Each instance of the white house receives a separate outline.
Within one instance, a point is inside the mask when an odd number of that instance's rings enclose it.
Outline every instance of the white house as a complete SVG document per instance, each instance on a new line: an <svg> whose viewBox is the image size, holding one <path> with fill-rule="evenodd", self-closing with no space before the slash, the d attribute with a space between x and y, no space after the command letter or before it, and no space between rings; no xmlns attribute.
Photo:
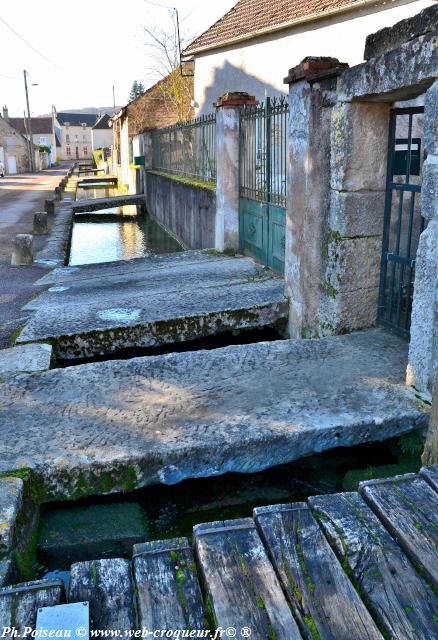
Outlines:
<svg viewBox="0 0 438 640"><path fill-rule="evenodd" d="M113 133L112 129L109 123L111 117L107 114L102 114L92 128L91 131L92 146L92 150L103 149L111 147L113 140Z"/></svg>
<svg viewBox="0 0 438 640"><path fill-rule="evenodd" d="M283 82L286 69L297 61L309 55L337 57L341 61L354 65L362 62L365 39L367 35L417 13L427 7L434 4L434 0L326 0L322 3L314 0L239 0L234 7L185 49L184 57L195 61L194 102L197 116L211 112L219 96L232 91L246 92L260 100L285 94L286 88Z"/></svg>

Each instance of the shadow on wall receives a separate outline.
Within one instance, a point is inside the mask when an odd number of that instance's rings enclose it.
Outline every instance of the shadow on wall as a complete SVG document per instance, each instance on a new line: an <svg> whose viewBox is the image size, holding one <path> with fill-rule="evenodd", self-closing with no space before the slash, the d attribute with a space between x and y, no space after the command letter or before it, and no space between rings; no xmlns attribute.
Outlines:
<svg viewBox="0 0 438 640"><path fill-rule="evenodd" d="M205 87L204 96L204 102L201 106L197 115L211 113L214 109L214 104L220 96L227 92L246 92L251 95L254 95L258 100L263 101L267 96L272 97L277 97L287 95L287 85L284 91L280 91L275 87L237 67L226 61L222 66L216 68L211 84Z"/></svg>

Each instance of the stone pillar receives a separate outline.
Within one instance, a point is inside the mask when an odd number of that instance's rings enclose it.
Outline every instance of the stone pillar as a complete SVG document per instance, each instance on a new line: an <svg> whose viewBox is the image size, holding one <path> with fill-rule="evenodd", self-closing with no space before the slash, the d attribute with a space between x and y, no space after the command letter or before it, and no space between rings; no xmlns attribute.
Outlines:
<svg viewBox="0 0 438 640"><path fill-rule="evenodd" d="M33 236L30 234L17 234L15 237L13 251L11 261L11 266L25 266L32 265L33 261Z"/></svg>
<svg viewBox="0 0 438 640"><path fill-rule="evenodd" d="M143 130L143 149L145 164L142 168L143 178L143 191L145 195L146 203L147 206L147 172L152 170L153 164L153 147L152 136L153 128L148 128Z"/></svg>
<svg viewBox="0 0 438 640"><path fill-rule="evenodd" d="M330 202L327 235L327 261L324 285L326 294L322 321L326 328L323 334L334 334L371 327L376 324L377 314L385 199L388 133L390 104L378 102L340 102L333 107L331 119Z"/></svg>
<svg viewBox="0 0 438 640"><path fill-rule="evenodd" d="M54 192L54 199L60 201L62 196L61 189L58 185L58 187L55 187Z"/></svg>
<svg viewBox="0 0 438 640"><path fill-rule="evenodd" d="M416 261L413 304L411 322L411 334L407 372L407 384L414 386L420 392L431 393L436 376L438 361L438 80L426 91L425 102L423 143L427 157L423 165L421 204L422 214L428 221L428 225L421 235L417 252Z"/></svg>
<svg viewBox="0 0 438 640"><path fill-rule="evenodd" d="M48 233L48 215L45 211L43 212L37 212L34 214L33 225L33 235L44 235Z"/></svg>
<svg viewBox="0 0 438 640"><path fill-rule="evenodd" d="M237 251L239 247L239 155L240 107L246 104L256 104L256 98L245 93L228 93L221 96L216 104L216 154L217 176L216 201L215 248L219 251Z"/></svg>
<svg viewBox="0 0 438 640"><path fill-rule="evenodd" d="M289 103L290 111L288 137L287 200L286 223L285 268L286 291L290 300L289 335L294 338L319 336L323 331L320 319L326 293L324 283L327 258L327 223L330 189L330 126L331 104L329 95L337 74L346 66L335 59L308 58L299 65L291 69L285 83L289 84ZM317 83L310 80L317 74L325 74Z"/></svg>
<svg viewBox="0 0 438 640"><path fill-rule="evenodd" d="M53 199L47 199L49 200L45 200L45 211L46 211L48 215L54 215L55 213L55 204Z"/></svg>

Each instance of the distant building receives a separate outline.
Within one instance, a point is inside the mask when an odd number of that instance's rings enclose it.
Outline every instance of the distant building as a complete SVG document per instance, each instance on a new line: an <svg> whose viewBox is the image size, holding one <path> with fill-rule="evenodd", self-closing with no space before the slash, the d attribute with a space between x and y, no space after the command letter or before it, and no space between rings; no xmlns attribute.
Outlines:
<svg viewBox="0 0 438 640"><path fill-rule="evenodd" d="M61 143L55 132L52 119L51 117L32 117L31 121L32 137L34 145L42 146L50 148L49 160L50 164L54 164L57 156L55 148L60 147ZM9 123L27 139L29 139L27 122L24 117L20 118L9 118Z"/></svg>
<svg viewBox="0 0 438 640"><path fill-rule="evenodd" d="M104 114L99 117L97 121L94 125L91 130L92 144L92 150L94 151L98 149L105 149L110 148L113 142L113 132L111 127L109 123L111 117L107 114Z"/></svg>
<svg viewBox="0 0 438 640"><path fill-rule="evenodd" d="M3 116L0 116L0 161L4 166L6 175L21 173L29 171L29 147L28 142L24 137L10 122L7 107L3 107Z"/></svg>
<svg viewBox="0 0 438 640"><path fill-rule="evenodd" d="M58 156L58 160L80 160L92 158L92 128L96 123L100 116L95 114L85 113L76 113L58 112L54 109L53 113L54 129L60 131L60 145Z"/></svg>

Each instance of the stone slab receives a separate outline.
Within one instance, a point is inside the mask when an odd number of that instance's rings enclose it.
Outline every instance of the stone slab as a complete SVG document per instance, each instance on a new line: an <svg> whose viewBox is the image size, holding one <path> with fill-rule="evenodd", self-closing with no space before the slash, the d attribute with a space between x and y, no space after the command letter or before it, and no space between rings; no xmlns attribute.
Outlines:
<svg viewBox="0 0 438 640"><path fill-rule="evenodd" d="M140 204L145 202L145 197L142 193L138 195L132 195L116 196L105 198L100 198L85 200L77 200L73 205L73 212L92 211L107 207L115 207L130 204Z"/></svg>
<svg viewBox="0 0 438 640"><path fill-rule="evenodd" d="M35 282L36 286L52 284L74 284L82 280L101 279L115 276L119 277L125 274L132 275L133 272L146 275L152 271L164 270L170 273L184 263L191 264L199 264L205 261L211 262L215 260L223 261L229 259L225 256L212 254L207 251L194 251L175 252L174 254L160 254L128 260L60 267L55 268Z"/></svg>
<svg viewBox="0 0 438 640"><path fill-rule="evenodd" d="M102 276L98 284L94 279L76 286L59 285L43 295L42 299L31 304L31 308L39 307L17 339L17 344L48 341L54 344L58 356L67 359L81 358L112 353L128 347L150 347L190 340L227 331L255 329L273 325L287 318L288 309L283 280L268 277L249 259L218 260L212 257L212 262L206 261L195 267L185 264L181 269L157 273L152 269L148 277L138 275L132 265L122 277Z"/></svg>
<svg viewBox="0 0 438 640"><path fill-rule="evenodd" d="M403 44L417 37L429 32L436 33L438 20L438 6L434 5L428 7L412 17L400 21L390 27L387 27L367 36L366 41L364 55L365 61L399 47Z"/></svg>
<svg viewBox="0 0 438 640"><path fill-rule="evenodd" d="M0 556L10 552L13 546L16 519L22 507L23 495L23 480L13 477L0 479Z"/></svg>
<svg viewBox="0 0 438 640"><path fill-rule="evenodd" d="M63 603L65 599L64 589L62 581L56 580L39 580L31 582L21 583L13 586L0 589L0 623L2 627L14 627L18 637L25 635L25 627L35 628L38 609Z"/></svg>
<svg viewBox="0 0 438 640"><path fill-rule="evenodd" d="M32 299L24 308L28 310L45 309L83 303L91 298L99 300L99 305L106 299L111 306L123 306L122 299L126 304L144 296L149 298L152 294L163 293L173 296L179 292L188 290L242 283L269 278L268 271L256 265L252 259L242 258L215 258L191 261L171 261L172 268L155 266L151 267L146 260L120 269L117 263L109 263L109 268L89 272L88 277L82 277L82 272L73 272L71 278L58 283L36 298Z"/></svg>
<svg viewBox="0 0 438 640"><path fill-rule="evenodd" d="M52 353L52 346L48 344L28 344L0 350L0 382L20 374L44 371L50 368L51 357Z"/></svg>
<svg viewBox="0 0 438 640"><path fill-rule="evenodd" d="M21 467L29 467L44 480L50 499L97 493L124 490L158 483L173 484L186 478L219 475L230 471L253 472L336 447L386 439L425 425L428 418L424 408L404 386L407 346L405 341L381 329L318 340L289 340L234 346L214 350L179 353L120 361L115 360L54 370L35 376L26 376L0 386L0 473Z"/></svg>

